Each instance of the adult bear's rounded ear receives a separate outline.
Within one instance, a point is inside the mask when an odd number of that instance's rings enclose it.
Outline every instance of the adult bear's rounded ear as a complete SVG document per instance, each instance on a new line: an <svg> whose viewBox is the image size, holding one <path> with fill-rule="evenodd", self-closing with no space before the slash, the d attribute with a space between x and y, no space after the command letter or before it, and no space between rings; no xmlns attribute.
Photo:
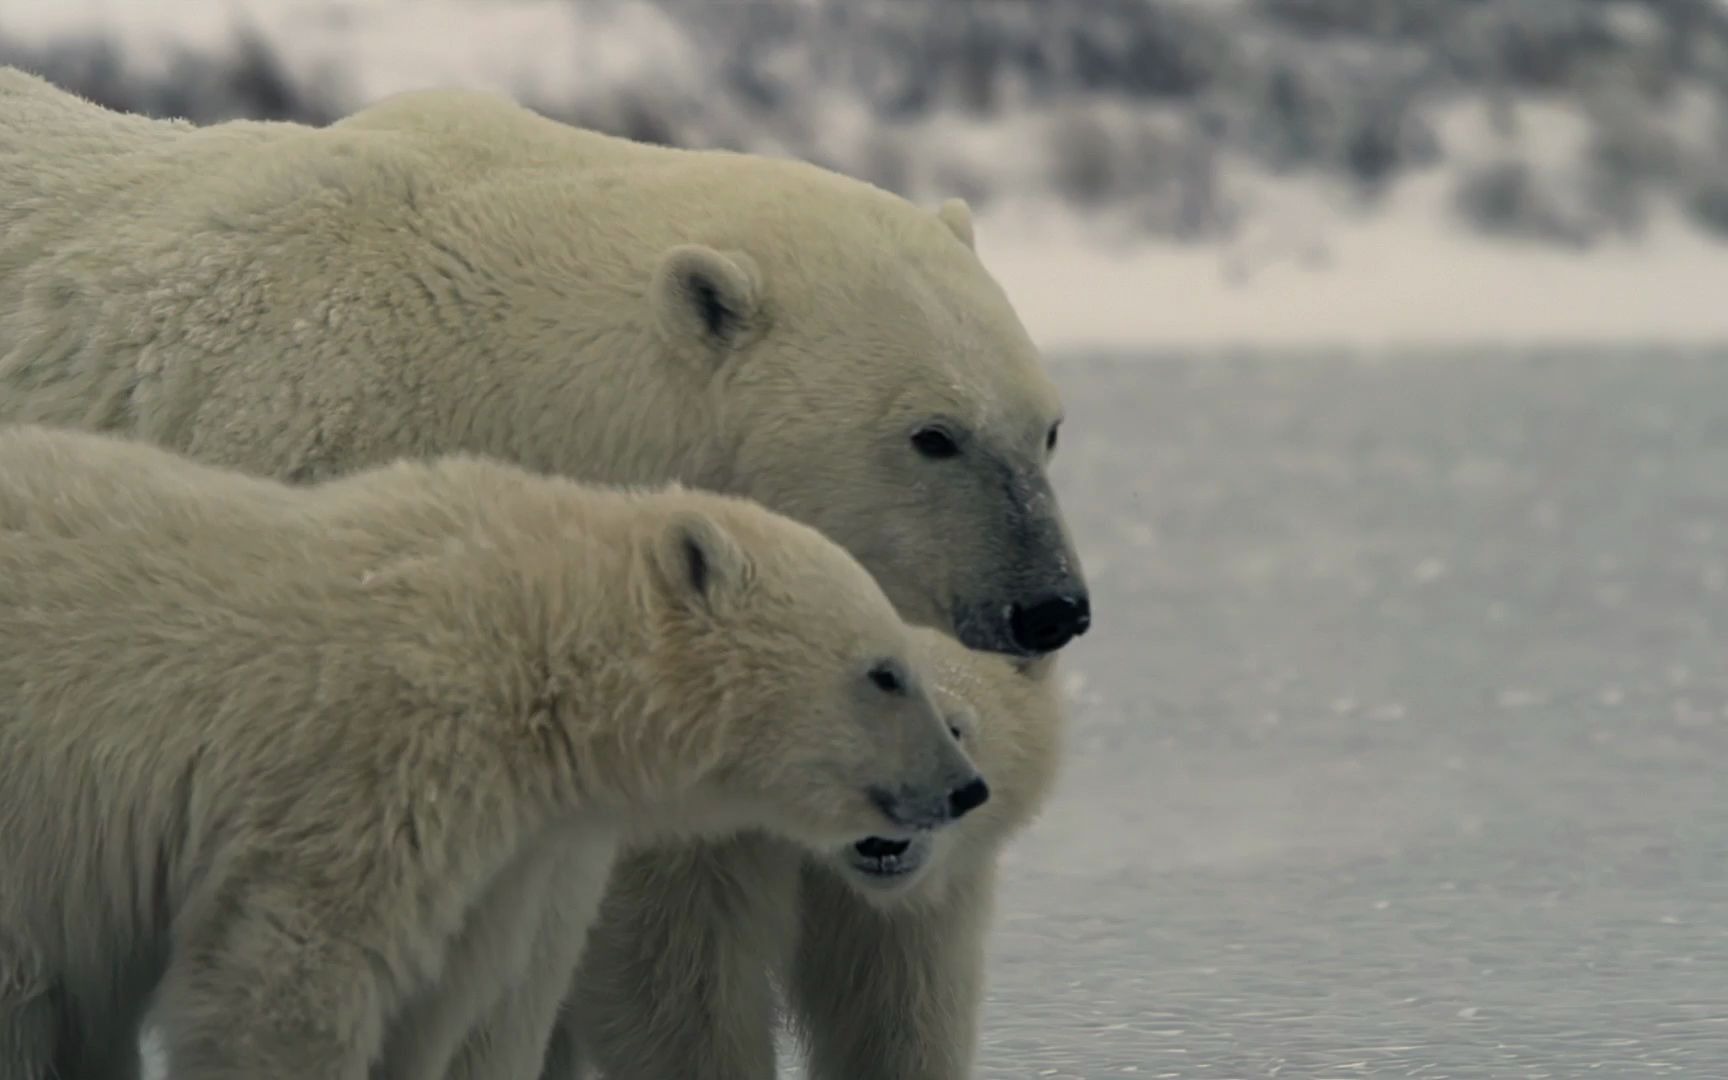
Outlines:
<svg viewBox="0 0 1728 1080"><path fill-rule="evenodd" d="M968 247L975 250L975 239L972 215L968 203L962 198L954 197L944 201L936 211L936 216L956 237Z"/></svg>
<svg viewBox="0 0 1728 1080"><path fill-rule="evenodd" d="M681 606L696 606L712 611L728 597L744 589L754 576L754 567L749 556L720 524L705 514L693 510L678 513L658 528L649 539L649 561L662 592L670 601Z"/></svg>
<svg viewBox="0 0 1728 1080"><path fill-rule="evenodd" d="M663 255L655 271L650 292L662 330L673 343L699 344L715 350L733 350L748 341L762 320L760 271L748 255L735 251L724 252L698 243L672 247Z"/></svg>

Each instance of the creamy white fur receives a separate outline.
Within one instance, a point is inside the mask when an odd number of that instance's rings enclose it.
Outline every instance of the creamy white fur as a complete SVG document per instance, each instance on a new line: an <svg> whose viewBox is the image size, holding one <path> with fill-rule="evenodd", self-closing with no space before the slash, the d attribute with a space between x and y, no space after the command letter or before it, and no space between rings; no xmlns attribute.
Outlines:
<svg viewBox="0 0 1728 1080"><path fill-rule="evenodd" d="M923 870L893 884L866 881L851 862L850 845L814 859L776 838L755 832L689 852L676 864L660 849L626 851L616 868L577 980L570 1029L555 1063L584 1076L602 1069L611 1080L644 1080L665 1076L726 1078L774 1075L774 1020L784 1001L810 1055L812 1076L872 1080L970 1077L996 859L1004 845L1036 816L1055 783L1062 751L1063 709L1051 659L1023 673L1002 657L971 651L935 630L919 629L918 650L935 668L937 698L996 793L984 807L936 837Z"/></svg>
<svg viewBox="0 0 1728 1080"><path fill-rule="evenodd" d="M526 980L544 933L567 951L583 939L619 840L705 836L764 826L819 851L886 826L876 789L938 804L975 773L934 702L910 633L866 571L817 532L740 499L685 491L616 493L468 457L392 465L303 489L222 472L167 452L106 437L26 427L0 430L0 937L0 1074L12 1080L128 1074L147 1006L175 1077L363 1080L389 1045L386 1076L442 1076L445 1062L411 1059L430 1038L470 1032L496 997ZM885 662L903 673L901 693L884 691L869 674ZM546 1027L560 994L541 1005Z"/></svg>
<svg viewBox="0 0 1728 1080"><path fill-rule="evenodd" d="M630 484L676 481L750 496L839 540L872 572L904 616L995 649L1007 604L1081 574L1046 477L1047 441L1061 404L1012 308L975 253L970 216L958 201L931 213L880 190L808 165L747 155L660 149L572 129L485 94L429 91L390 99L323 130L247 121L204 128L112 114L17 71L0 70L0 416L127 432L206 460L292 481L318 480L401 456L471 450L583 479ZM857 919L880 919L881 892L831 895L800 885L781 848L744 841L661 850L647 880L691 902L678 919L689 935L633 989L637 1000L670 1000L691 985L719 985L711 1010L668 1027L653 1016L609 1041L624 1061L682 1055L683 1075L757 1076L769 1045L773 1004L762 980L728 958L789 951L797 926L808 971L826 955L844 966L794 985L792 1006L809 1024L821 1078L965 1076L981 992L977 942L988 919L989 860L956 859L942 906L912 903L863 959L841 941ZM937 420L965 436L965 454L939 463L910 452L908 434ZM857 962L871 969L852 1004L842 1001ZM549 1069L578 1041L566 1030ZM821 1063L861 1047L845 1069ZM1006 665L986 665L991 678L1016 679Z"/></svg>

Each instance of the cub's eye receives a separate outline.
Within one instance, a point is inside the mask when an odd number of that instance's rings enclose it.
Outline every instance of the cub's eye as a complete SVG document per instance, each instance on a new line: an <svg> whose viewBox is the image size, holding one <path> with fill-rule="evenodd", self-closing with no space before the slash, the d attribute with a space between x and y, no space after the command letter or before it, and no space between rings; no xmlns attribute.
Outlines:
<svg viewBox="0 0 1728 1080"><path fill-rule="evenodd" d="M1047 452L1053 452L1057 446L1058 438L1059 424L1053 424L1048 431L1046 437L1046 448Z"/></svg>
<svg viewBox="0 0 1728 1080"><path fill-rule="evenodd" d="M952 458L960 453L959 445L949 433L937 427L925 427L912 434L911 440L914 447L923 456L934 459Z"/></svg>
<svg viewBox="0 0 1728 1080"><path fill-rule="evenodd" d="M869 678L875 686L886 693L897 694L904 692L904 683L891 664L881 663L872 668L869 673Z"/></svg>

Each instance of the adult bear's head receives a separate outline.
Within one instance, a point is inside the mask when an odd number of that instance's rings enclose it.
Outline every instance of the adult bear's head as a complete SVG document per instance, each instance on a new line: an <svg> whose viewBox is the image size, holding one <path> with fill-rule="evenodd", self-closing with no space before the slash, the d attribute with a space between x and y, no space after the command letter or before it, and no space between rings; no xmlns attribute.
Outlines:
<svg viewBox="0 0 1728 1080"><path fill-rule="evenodd" d="M970 212L954 199L932 212L876 188L807 165L740 155L691 153L643 182L667 185L659 201L700 224L662 252L650 275L649 294L668 362L705 386L705 473L688 479L750 497L816 527L846 547L873 573L908 620L949 630L972 648L1026 657L1054 652L1088 629L1089 590L1047 473L1062 421L1061 401L1014 309L975 253ZM700 157L701 169L679 167Z"/></svg>

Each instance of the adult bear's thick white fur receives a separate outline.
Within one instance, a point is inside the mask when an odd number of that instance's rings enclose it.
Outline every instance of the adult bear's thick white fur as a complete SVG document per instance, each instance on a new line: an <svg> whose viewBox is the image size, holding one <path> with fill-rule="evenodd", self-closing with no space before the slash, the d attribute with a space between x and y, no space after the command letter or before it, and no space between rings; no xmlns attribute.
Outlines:
<svg viewBox="0 0 1728 1080"><path fill-rule="evenodd" d="M1015 650L1010 613L1042 595L1085 592L1045 470L1061 405L1010 305L979 261L963 203L931 213L871 187L807 165L755 156L660 149L572 129L485 94L443 91L401 95L324 129L246 121L201 128L110 113L18 71L0 70L0 415L128 432L215 462L289 480L317 479L407 454L474 450L593 481L690 484L748 495L838 539L877 577L903 615L989 649ZM771 1034L759 978L734 988L725 957L801 931L807 955L824 955L821 914L847 902L872 919L880 892L823 903L751 882L750 867L787 877L781 854L740 843L666 851L653 879L693 899L686 962L655 967L674 990L686 979L716 985L711 1036L695 1016L680 1025L688 1075L753 1077ZM965 1075L979 1000L972 946L945 932L938 910L912 905L905 934L885 934L851 1010L824 1004L853 985L850 966L808 983L825 990L806 1013L813 1044L892 1048L879 1074L954 1079ZM955 871L948 909L986 905L990 882ZM920 1072L895 1074L904 1059L928 1063Z"/></svg>

